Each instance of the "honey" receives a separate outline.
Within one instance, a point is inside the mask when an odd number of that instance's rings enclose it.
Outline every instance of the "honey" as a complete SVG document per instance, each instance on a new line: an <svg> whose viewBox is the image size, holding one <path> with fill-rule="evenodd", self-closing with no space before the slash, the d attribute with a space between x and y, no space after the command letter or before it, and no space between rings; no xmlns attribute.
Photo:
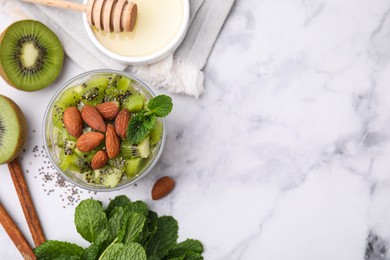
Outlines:
<svg viewBox="0 0 390 260"><path fill-rule="evenodd" d="M131 0L138 5L138 12L136 24L134 31L130 32L111 33L97 30L96 27L92 29L97 39L103 47L116 54L129 57L143 57L155 54L168 47L176 37L184 20L184 7L183 0Z"/></svg>

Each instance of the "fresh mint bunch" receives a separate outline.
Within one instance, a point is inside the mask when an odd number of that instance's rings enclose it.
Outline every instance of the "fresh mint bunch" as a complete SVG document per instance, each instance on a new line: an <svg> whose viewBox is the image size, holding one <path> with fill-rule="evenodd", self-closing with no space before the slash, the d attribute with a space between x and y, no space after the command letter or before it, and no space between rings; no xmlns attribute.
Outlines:
<svg viewBox="0 0 390 260"><path fill-rule="evenodd" d="M146 105L146 108L141 112L132 117L129 123L127 131L127 139L133 144L138 144L142 141L148 136L154 125L158 117L165 117L172 111L173 105L171 97L164 95L159 95L154 98L150 99Z"/></svg>
<svg viewBox="0 0 390 260"><path fill-rule="evenodd" d="M131 202L126 196L118 196L109 203L108 207L104 210L101 202L93 199L88 199L81 202L76 209L75 220L76 228L82 237L91 242L90 246L85 249L77 245L66 242L50 240L46 242L35 249L34 251L38 259L51 260L85 260L159 260L202 260L203 246L198 240L188 239L177 244L178 234L178 223L172 216L165 216L159 217L155 212L148 210L147 206L144 202L140 201Z"/></svg>

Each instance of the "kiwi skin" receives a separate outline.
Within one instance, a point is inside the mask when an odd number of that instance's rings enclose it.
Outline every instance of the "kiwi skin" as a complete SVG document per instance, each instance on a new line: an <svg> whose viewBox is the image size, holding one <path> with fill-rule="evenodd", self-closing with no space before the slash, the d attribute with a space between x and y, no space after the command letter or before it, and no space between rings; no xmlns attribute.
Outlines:
<svg viewBox="0 0 390 260"><path fill-rule="evenodd" d="M22 111L16 103L7 97L2 95L0 95L1 97L5 99L15 112L17 116L17 120L19 124L19 126L21 130L18 137L18 142L16 147L13 153L5 163L11 162L13 160L18 156L27 139L27 125L25 117Z"/></svg>
<svg viewBox="0 0 390 260"><path fill-rule="evenodd" d="M20 89L16 86L9 80L4 71L1 62L0 63L0 75L4 80L5 82L14 87ZM0 38L0 43L1 43L7 29L6 29L1 33Z"/></svg>

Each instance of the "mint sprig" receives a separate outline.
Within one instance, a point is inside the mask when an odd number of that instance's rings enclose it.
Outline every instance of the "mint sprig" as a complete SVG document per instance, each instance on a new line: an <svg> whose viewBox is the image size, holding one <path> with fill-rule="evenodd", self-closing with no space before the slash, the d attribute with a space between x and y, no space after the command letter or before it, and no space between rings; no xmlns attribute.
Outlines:
<svg viewBox="0 0 390 260"><path fill-rule="evenodd" d="M144 113L139 113L134 116L130 120L127 132L127 140L128 140L133 144L138 144L147 137L154 125L157 117L155 115L151 114L151 115Z"/></svg>
<svg viewBox="0 0 390 260"><path fill-rule="evenodd" d="M150 111L151 112L158 117L164 117L168 115L171 111L173 107L172 100L169 96L165 95L160 95L150 100L149 101L146 106Z"/></svg>
<svg viewBox="0 0 390 260"><path fill-rule="evenodd" d="M131 259L132 260L202 260L203 247L200 241L191 239L178 243L178 223L172 216L158 216L155 212L148 210L147 206L144 202L140 201L131 202L126 196L119 196L112 200L106 209L104 210L101 202L93 199L88 199L83 201L76 207L75 222L78 231L82 237L91 242L90 246L84 249L72 243L51 240L46 242L34 249L37 259L50 260L64 259L69 260L88 260L92 259L107 260ZM97 221L91 218L92 214L96 214Z"/></svg>
<svg viewBox="0 0 390 260"><path fill-rule="evenodd" d="M171 97L164 95L159 95L154 98L150 99L146 105L146 108L141 112L132 117L129 123L127 131L127 139L133 144L138 144L142 141L148 136L154 125L158 117L165 117L172 111L173 105Z"/></svg>

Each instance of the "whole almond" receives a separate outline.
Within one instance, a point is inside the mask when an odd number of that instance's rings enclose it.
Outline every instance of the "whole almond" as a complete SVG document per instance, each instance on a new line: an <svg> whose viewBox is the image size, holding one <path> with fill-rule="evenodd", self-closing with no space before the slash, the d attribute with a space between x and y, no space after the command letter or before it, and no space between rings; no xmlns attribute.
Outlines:
<svg viewBox="0 0 390 260"><path fill-rule="evenodd" d="M104 139L104 135L100 133L96 132L88 132L83 134L77 139L76 146L81 152L88 152L92 150L98 146L103 140Z"/></svg>
<svg viewBox="0 0 390 260"><path fill-rule="evenodd" d="M63 120L65 127L71 135L77 138L82 134L83 127L83 123L79 110L75 107L69 107L64 111Z"/></svg>
<svg viewBox="0 0 390 260"><path fill-rule="evenodd" d="M119 154L120 150L120 144L118 136L117 136L113 125L111 124L110 123L107 127L106 136L106 150L109 158L114 158Z"/></svg>
<svg viewBox="0 0 390 260"><path fill-rule="evenodd" d="M109 158L106 152L102 150L99 150L93 157L91 163L91 168L95 170L101 168L107 164Z"/></svg>
<svg viewBox="0 0 390 260"><path fill-rule="evenodd" d="M152 189L152 193L151 191L153 201L154 200L156 200L160 199L170 193L173 189L175 185L175 181L171 178L167 176L165 176L157 180Z"/></svg>
<svg viewBox="0 0 390 260"><path fill-rule="evenodd" d="M115 118L117 115L119 111L119 102L113 101L115 102L107 102L99 104L95 106L96 109L103 118L103 119L107 120L111 120Z"/></svg>
<svg viewBox="0 0 390 260"><path fill-rule="evenodd" d="M115 130L118 136L123 137L121 138L126 138L126 135L128 126L131 116L131 115L128 109L125 108L118 114L115 120Z"/></svg>
<svg viewBox="0 0 390 260"><path fill-rule="evenodd" d="M81 112L81 116L85 123L93 129L101 132L105 132L106 130L106 126L102 117L97 110L93 107L89 105L85 105L82 109Z"/></svg>

